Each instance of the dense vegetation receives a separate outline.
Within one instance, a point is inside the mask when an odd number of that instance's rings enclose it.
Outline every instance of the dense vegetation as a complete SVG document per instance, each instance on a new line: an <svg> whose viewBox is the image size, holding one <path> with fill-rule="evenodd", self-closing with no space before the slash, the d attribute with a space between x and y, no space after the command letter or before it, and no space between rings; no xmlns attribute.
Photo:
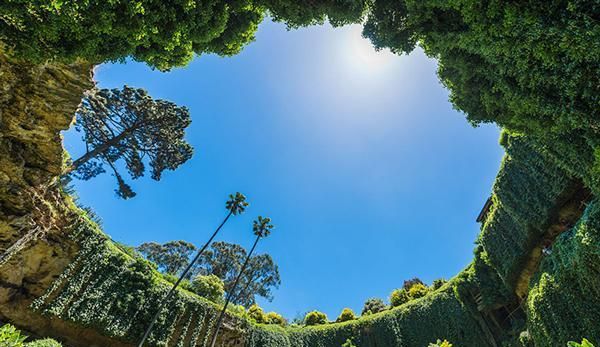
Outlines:
<svg viewBox="0 0 600 347"><path fill-rule="evenodd" d="M536 346L543 346L557 344L563 345L572 340L579 340L584 336L596 344L600 341L600 329L598 325L600 319L600 206L597 202L589 206L580 222L571 230L561 235L554 245L552 254L544 259L539 272L533 281L527 302L529 315L529 329Z"/></svg>
<svg viewBox="0 0 600 347"><path fill-rule="evenodd" d="M0 346L5 347L62 347L62 345L56 341L52 339L42 339L26 342L28 337L22 333L13 326L9 324L4 324L6 325L0 326Z"/></svg>
<svg viewBox="0 0 600 347"><path fill-rule="evenodd" d="M537 228L512 229L499 233L493 233L498 224L487 222L482 225L482 236L473 264L449 282L439 281L427 288L419 279L408 280L395 294L403 298L399 303L393 300L391 309L381 300L367 300L362 317L357 318L348 309L342 313L336 323L329 322L326 316L317 312L309 313L304 322L306 326L286 326L285 319L275 313L265 313L259 306L251 306L248 311L233 306L228 317L247 334L246 347L283 347L309 346L338 347L350 340L355 346L425 346L439 337L466 346L491 346L490 337L485 328L489 323L481 314L515 300L509 276L501 275L516 270L524 249L512 246L522 231L537 235ZM130 254L117 247L98 230L94 223L84 214L77 217L70 237L83 247L75 260L41 298L34 302L33 308L46 315L57 317L100 330L106 335L127 341L137 341L153 311L152 303L163 298L170 285L151 263L134 253ZM526 325L515 321L518 332L525 331L536 341L579 340L584 336L594 340L598 335L594 314L582 301L581 311L573 316L590 317L577 321L580 326L569 335L573 322L564 321L569 328L555 328L556 321L545 310L552 310L557 317L570 310L571 296L567 300L559 296L567 294L546 285L548 276L555 278L552 283L569 283L589 297L595 286L568 282L574 278L568 271L575 271L589 279L597 269L598 244L589 231L598 218L595 205L591 205L584 219L576 228L578 237L567 237L575 232L562 234L559 244L568 241L564 263L576 256L582 270L545 265L552 259L564 256L558 249L543 264L544 274L537 280L528 303L532 318ZM508 212L513 219L521 216L521 201L506 193L518 186L529 187L532 196L540 199L528 201L533 207L545 202L547 210L553 210L559 196L547 193L547 187L539 177L554 177L556 166L547 161L553 156L538 152L524 137L509 137L503 139L507 154L495 185L493 203L487 221L494 220L496 214ZM219 306L182 288L161 311L156 327L149 339L150 345L161 345L175 341L208 341L211 335L205 333L215 326ZM564 178L550 182L564 188L570 176L563 172ZM483 298L483 308L472 298L475 291L480 291ZM506 251L513 250L501 257L490 257L487 252ZM534 214L535 223L547 224L545 219ZM504 235L504 238L488 238L488 234ZM493 337L500 340L511 338L501 334ZM582 246L591 241L589 248Z"/></svg>
<svg viewBox="0 0 600 347"><path fill-rule="evenodd" d="M600 208L589 193L600 194L600 3L595 0L524 2L456 0L292 1L287 0L131 1L38 1L8 0L0 4L0 39L14 56L38 63L49 61L70 62L80 59L95 63L131 58L162 70L187 64L194 54L215 53L221 55L237 54L252 38L266 12L291 28L330 21L334 26L364 21L364 34L378 48L388 48L401 55L419 47L439 61L439 79L451 91L450 100L475 125L492 121L505 129L501 141L507 152L493 189L490 208L483 222L471 264L453 280L428 286L412 280L390 294L391 309L380 299L368 299L358 320L351 311L343 311L334 324L318 311L307 313L303 327L288 326L277 313L266 313L258 306L231 308L228 318L245 334L247 347L424 346L439 338L464 346L563 346L569 341L586 337L597 344L600 339L600 282ZM154 302L162 302L172 285L146 260L114 246L84 213L76 216L68 237L81 248L79 254L32 308L44 314L94 328L108 336L130 342L139 339L153 314ZM175 118L149 126L173 126L173 135L166 138L147 137L145 132L117 141L104 121L107 108L96 108L105 100L120 103L119 91L95 91L85 99L79 115L88 129L88 140L97 163L81 159L73 169L81 169L84 177L91 177L121 158L134 179L144 173L138 145L148 138L176 157L166 159L159 152L151 162L155 179L163 170L175 168L189 158L192 149L181 139L189 120L185 109L164 103ZM195 277L164 304L149 343L159 346L207 345L216 322L222 291L228 291L227 301L251 304L254 296L236 302L239 277L216 275L225 281L224 289L214 279ZM161 268L167 275L178 276L194 249L178 243L186 259L172 259ZM113 166L122 198L135 194ZM142 91L130 89L128 103L151 102ZM137 114L114 123L126 129L137 120ZM497 323L498 312L509 307L513 311ZM512 314L525 305L524 319ZM211 298L212 303L187 289ZM217 274L212 270L200 275Z"/></svg>
<svg viewBox="0 0 600 347"><path fill-rule="evenodd" d="M184 139L185 131L191 122L189 111L184 107L180 107L169 101L152 99L145 90L124 86L123 89L102 89L94 88L86 93L76 113L76 129L83 133L86 153L72 162L66 171L81 179L88 180L105 171L105 166L110 168L118 183L117 195L124 199L133 198L136 194L123 178L118 169L117 161L122 160L128 172L134 180L141 177L145 174L147 164L151 169L151 177L155 180L160 180L164 170L174 170L192 157L193 149Z"/></svg>

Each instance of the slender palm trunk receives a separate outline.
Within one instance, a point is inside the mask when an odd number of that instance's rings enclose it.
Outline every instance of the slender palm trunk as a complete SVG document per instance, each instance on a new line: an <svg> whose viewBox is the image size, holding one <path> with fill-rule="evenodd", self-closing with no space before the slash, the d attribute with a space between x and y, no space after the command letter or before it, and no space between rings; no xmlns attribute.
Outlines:
<svg viewBox="0 0 600 347"><path fill-rule="evenodd" d="M233 296L236 287L247 266L252 255L261 237L262 236L257 236L253 246L244 263L236 279L232 288L228 294L226 301L221 311L217 321L215 331L212 337L212 341L211 342L210 347L215 347L216 342L221 325L224 318L227 307Z"/></svg>
<svg viewBox="0 0 600 347"><path fill-rule="evenodd" d="M142 347L145 341L149 335L159 315L164 304L167 303L170 298L173 294L180 283L184 278L206 249L210 244L233 213L233 210L230 211L222 222L215 231L210 238L199 251L193 259L188 265L182 273L176 282L167 294L158 304L155 315L153 317L138 346L138 347Z"/></svg>

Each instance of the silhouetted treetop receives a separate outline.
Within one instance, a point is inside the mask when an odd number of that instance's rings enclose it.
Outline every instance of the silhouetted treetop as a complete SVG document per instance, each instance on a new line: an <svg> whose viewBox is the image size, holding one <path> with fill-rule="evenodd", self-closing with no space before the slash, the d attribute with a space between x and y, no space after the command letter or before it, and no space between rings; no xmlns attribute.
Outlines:
<svg viewBox="0 0 600 347"><path fill-rule="evenodd" d="M135 195L120 175L116 161L123 160L125 167L133 179L143 176L146 170L146 164L150 166L151 177L155 180L160 180L164 169L173 170L192 157L193 148L184 140L185 130L191 123L189 112L186 107L180 107L169 101L152 99L145 90L126 86L122 89L93 89L86 94L76 114L76 129L82 133L86 148L86 153L72 163L70 170L76 177L87 180L105 171L104 166L109 166L120 184L117 193L124 198L129 198Z"/></svg>

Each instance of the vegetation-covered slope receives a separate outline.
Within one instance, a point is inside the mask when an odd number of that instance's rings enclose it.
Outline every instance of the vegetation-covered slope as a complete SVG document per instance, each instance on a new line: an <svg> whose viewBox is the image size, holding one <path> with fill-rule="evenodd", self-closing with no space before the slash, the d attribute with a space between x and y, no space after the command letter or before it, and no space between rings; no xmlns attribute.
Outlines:
<svg viewBox="0 0 600 347"><path fill-rule="evenodd" d="M0 4L0 37L12 58L0 54L0 249L0 320L9 320L35 333L54 336L75 346L130 346L137 340L155 302L168 287L150 264L122 252L70 203L59 187L63 153L58 132L67 129L84 90L91 88L90 65L130 57L162 70L188 63L194 53L234 54L253 39L255 30L266 12L293 27L323 22L327 17L334 25L360 21L366 16L365 33L379 48L387 47L398 53L409 52L418 45L439 61L439 77L451 93L451 101L474 124L493 121L514 134L502 139L507 151L475 249L475 261L446 286L424 298L375 315L348 322L313 327L287 328L258 326L231 314L220 345L258 347L266 346L339 347L349 339L358 346L420 346L443 337L460 346L517 346L522 343L534 343L537 347L562 346L569 339L600 338L598 290L598 206L589 203L600 190L600 126L599 119L600 3L596 0L525 2L459 0L293 1L281 0L205 1L34 1L8 0ZM161 346L204 345L217 307L190 293L180 290L161 316L150 343Z"/></svg>

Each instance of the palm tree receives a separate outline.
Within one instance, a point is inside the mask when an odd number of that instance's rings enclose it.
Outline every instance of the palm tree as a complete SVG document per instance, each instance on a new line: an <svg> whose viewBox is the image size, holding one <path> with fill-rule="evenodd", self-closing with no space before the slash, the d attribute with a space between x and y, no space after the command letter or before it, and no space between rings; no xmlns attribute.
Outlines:
<svg viewBox="0 0 600 347"><path fill-rule="evenodd" d="M180 283L185 277L192 267L197 261L219 232L224 225L232 215L238 215L243 213L249 205L246 201L246 197L242 194L236 191L235 195L231 194L229 195L229 199L226 203L226 208L229 212L225 218L212 235L181 274L176 282L164 298L159 303L155 314L152 319L139 344L138 347L142 347L145 341L149 335L161 311L162 307L171 297Z"/></svg>
<svg viewBox="0 0 600 347"><path fill-rule="evenodd" d="M264 217L260 216L253 222L253 232L256 237L255 241L251 250L248 254L244 263L238 275L235 280L234 285L228 293L225 303L222 309L218 318L214 334L213 334L211 343L209 347L215 347L216 342L221 325L228 305L232 298L239 281L242 276L249 261L260 239L269 235L274 227L271 223L271 219L267 217L263 218Z"/></svg>

